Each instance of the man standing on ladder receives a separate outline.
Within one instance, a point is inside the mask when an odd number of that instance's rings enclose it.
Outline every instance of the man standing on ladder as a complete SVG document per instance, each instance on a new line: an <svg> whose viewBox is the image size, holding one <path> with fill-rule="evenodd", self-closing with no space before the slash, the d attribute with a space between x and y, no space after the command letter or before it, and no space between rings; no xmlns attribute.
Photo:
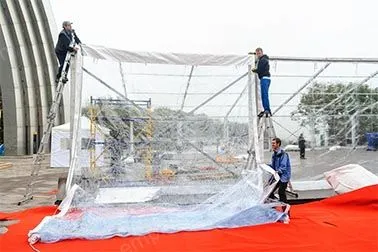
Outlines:
<svg viewBox="0 0 378 252"><path fill-rule="evenodd" d="M47 125L43 128L45 128L37 153L33 160L33 166L24 197L18 204L19 205L33 199L33 186L38 175L41 167L41 161L44 160L44 156L46 148L49 142L49 140L56 116L58 112L60 103L63 95L64 84L68 81L66 76L72 58L78 50L78 48L74 47L82 42L77 38L75 33L71 26L72 23L66 20L63 24L63 29L59 36L58 42L55 49L56 54L60 65L56 81L57 86L49 112L47 118Z"/></svg>
<svg viewBox="0 0 378 252"><path fill-rule="evenodd" d="M258 78L260 79L261 95L262 104L264 109L265 110L261 112L257 115L260 117L266 115L267 117L272 115L271 112L268 93L270 84L271 83L270 76L270 71L269 58L267 55L263 54L263 52L262 48L256 48L255 53L258 59L257 66L257 67L252 70L253 72L258 74Z"/></svg>
<svg viewBox="0 0 378 252"><path fill-rule="evenodd" d="M58 72L56 78L56 83L58 83L62 72L65 59L68 52L73 52L79 50L73 45L77 44L81 44L80 40L77 36L75 32L72 28L72 22L68 21L64 21L62 25L63 29L60 33L59 35L57 44L55 48L55 52L59 62L59 67ZM63 77L65 78L61 81L65 84L68 80L67 77ZM69 66L64 70L67 72Z"/></svg>

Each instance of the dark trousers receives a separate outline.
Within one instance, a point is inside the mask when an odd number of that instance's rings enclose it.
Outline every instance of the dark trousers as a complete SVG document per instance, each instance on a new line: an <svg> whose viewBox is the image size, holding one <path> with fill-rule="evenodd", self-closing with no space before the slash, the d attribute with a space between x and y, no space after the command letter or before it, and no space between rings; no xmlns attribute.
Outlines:
<svg viewBox="0 0 378 252"><path fill-rule="evenodd" d="M286 190L288 183L289 182L285 182L279 181L276 185L274 189L270 195L269 194L269 198L275 199L274 193L277 189L278 187L279 200L282 202L287 203Z"/></svg>
<svg viewBox="0 0 378 252"><path fill-rule="evenodd" d="M56 54L57 57L59 62L59 67L58 72L56 77L58 78L56 79L60 79L64 64L66 56L66 54ZM69 66L68 64L65 71L67 72L69 68Z"/></svg>
<svg viewBox="0 0 378 252"><path fill-rule="evenodd" d="M300 148L300 158L304 159L305 157L305 148Z"/></svg>

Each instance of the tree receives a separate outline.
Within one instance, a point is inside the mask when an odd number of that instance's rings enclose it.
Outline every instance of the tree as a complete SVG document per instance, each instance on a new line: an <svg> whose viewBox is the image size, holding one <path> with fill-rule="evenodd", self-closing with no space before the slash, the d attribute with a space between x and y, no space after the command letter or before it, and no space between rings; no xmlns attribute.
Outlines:
<svg viewBox="0 0 378 252"><path fill-rule="evenodd" d="M152 143L154 149L161 149L169 151L180 149L190 148L190 145L184 143L187 141L198 145L205 144L215 144L218 140L223 138L223 121L212 118L205 114L189 114L185 112L164 107L157 107L151 112L152 120ZM97 104L95 107L96 113L96 123L109 129L116 135L128 139L130 132L130 125L129 120L137 118L142 118L134 123L134 142L148 142L148 138L146 130L148 127L148 111L139 111L131 106L108 105L104 104ZM243 123L229 122L229 131L230 137L236 138L248 133L248 125ZM82 113L88 117L90 116L89 105L83 108ZM102 98L105 100L111 98Z"/></svg>
<svg viewBox="0 0 378 252"><path fill-rule="evenodd" d="M299 120L302 126L314 127L318 129L327 125L328 129L329 140L331 144L346 144L351 142L346 140L346 135L350 135L352 130L352 123L354 119L357 124L356 133L359 145L365 142L365 132L378 131L378 88L371 88L367 85L360 85L353 83L343 84L345 83L315 83L301 98L297 110L292 114L293 118Z"/></svg>

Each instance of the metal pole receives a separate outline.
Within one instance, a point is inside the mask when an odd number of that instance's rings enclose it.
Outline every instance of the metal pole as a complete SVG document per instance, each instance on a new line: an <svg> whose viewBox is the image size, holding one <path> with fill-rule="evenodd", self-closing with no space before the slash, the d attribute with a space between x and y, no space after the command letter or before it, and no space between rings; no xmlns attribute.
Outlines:
<svg viewBox="0 0 378 252"><path fill-rule="evenodd" d="M157 56L153 56L147 52L125 52L126 56L130 55L135 56L135 54L140 55L148 55L148 57L131 57L133 58L123 57L123 58L112 56L111 57L124 62L136 63L149 64L149 63L154 64L159 63L166 64L173 63L171 64L192 65L214 66L235 65L234 60L227 62L229 57L238 59L236 64L240 65L246 62L246 56L242 55L216 55L212 56L212 59L207 58L207 60L198 60L199 57L205 57L209 55L187 54L175 54L175 59L171 61L172 54L167 54L161 53ZM271 61L276 61L319 62L327 62L350 63L354 62L359 63L378 63L378 58L348 58L326 57L302 57L280 56L270 56ZM88 55L93 58L103 59L103 55L94 51L90 46L82 45ZM108 50L111 55L112 49L104 48ZM219 62L218 58L224 60L224 62Z"/></svg>
<svg viewBox="0 0 378 252"><path fill-rule="evenodd" d="M177 128L177 141L176 143L179 148L179 149L181 153L183 143L182 138L181 140L183 133L183 129L182 131L183 125L183 118L179 116L177 123L176 122Z"/></svg>
<svg viewBox="0 0 378 252"><path fill-rule="evenodd" d="M223 128L223 137L226 143L227 141L228 143L229 137L229 128L228 119L226 118L224 119Z"/></svg>
<svg viewBox="0 0 378 252"><path fill-rule="evenodd" d="M318 57L300 57L280 56L270 56L270 60L275 61L273 60L280 61L288 61L309 62L319 62L340 63L354 63L352 62L361 63L378 63L378 58L330 58L324 57L326 58Z"/></svg>
<svg viewBox="0 0 378 252"><path fill-rule="evenodd" d="M254 99L255 103L254 114L254 120L256 120L255 129L255 133L257 137L255 141L255 147L257 155L256 156L256 160L257 164L262 163L264 160L264 148L265 132L267 128L267 119L262 125L263 127L261 128L262 132L257 131L259 130L257 119L258 112L263 110L262 106L262 102L261 91L260 81L258 77L258 74L254 74L254 86L255 84L254 90L255 95ZM255 68L257 67L258 61L259 60L255 54ZM261 138L258 136L262 136Z"/></svg>
<svg viewBox="0 0 378 252"><path fill-rule="evenodd" d="M248 68L248 106L249 132L248 130L249 136L249 142L250 146L253 146L255 162L252 162L252 167L253 169L257 168L257 164L261 164L262 160L259 141L258 134L257 111L257 106L258 102L257 91L258 85L257 75L253 76L251 62L254 62L250 58ZM249 54L249 57L252 58L252 54Z"/></svg>
<svg viewBox="0 0 378 252"><path fill-rule="evenodd" d="M126 83L124 74L122 66L122 64L123 63L119 62L119 66L121 77L122 82L124 90L125 97L127 98L127 94Z"/></svg>
<svg viewBox="0 0 378 252"><path fill-rule="evenodd" d="M252 77L252 65L248 65L248 79L247 83L248 89L248 146L253 146L254 135L253 132L254 127L253 126L253 110L254 106L253 103L254 103L253 99L254 95L253 94L254 87ZM257 129L257 128L258 127L254 128Z"/></svg>
<svg viewBox="0 0 378 252"><path fill-rule="evenodd" d="M75 71L71 71L76 74L75 80L76 84L75 85L75 89L73 100L75 100L73 111L73 116L70 122L74 122L72 125L71 152L70 168L68 172L66 186L66 192L68 192L72 185L73 177L75 173L75 169L80 169L81 167L79 158L81 146L81 134L80 130L81 126L81 112L82 106L81 108L82 98L82 84L83 76L82 72L83 58L81 54L76 54L74 59ZM80 170L80 175L82 171Z"/></svg>
<svg viewBox="0 0 378 252"><path fill-rule="evenodd" d="M235 80L233 81L225 87L206 100L195 108L188 113L191 114L193 113L206 104L212 100L220 94L235 84L242 79L248 75L248 72L239 77Z"/></svg>
<svg viewBox="0 0 378 252"><path fill-rule="evenodd" d="M248 87L248 84L247 84L242 91L236 100L227 113L225 117L226 120L230 114L237 104L242 97L245 93Z"/></svg>
<svg viewBox="0 0 378 252"><path fill-rule="evenodd" d="M310 120L311 126L311 148L313 151L316 145L316 141L315 128L316 125L314 115L312 115Z"/></svg>
<svg viewBox="0 0 378 252"><path fill-rule="evenodd" d="M324 146L327 147L329 146L329 126L327 122L324 128L325 132L324 142Z"/></svg>
<svg viewBox="0 0 378 252"><path fill-rule="evenodd" d="M118 95L122 98L129 102L133 105L139 110L142 112L144 111L143 108L142 108L133 101L129 99L123 94L118 91L109 85L104 81L102 80L94 74L90 72L90 71L83 67L82 66L83 71L93 78L95 79L112 91Z"/></svg>
<svg viewBox="0 0 378 252"><path fill-rule="evenodd" d="M131 142L130 148L130 152L133 153L134 153L134 124L132 120L131 119L129 124L130 130L130 144Z"/></svg>
<svg viewBox="0 0 378 252"><path fill-rule="evenodd" d="M194 68L194 66L192 66L190 72L188 79L187 84L184 95L183 100L181 105L181 109L179 110L183 110L187 94L190 84L190 83L192 76Z"/></svg>
<svg viewBox="0 0 378 252"><path fill-rule="evenodd" d="M290 138L292 136L297 137L295 134L303 127L299 127L298 129L293 132L289 130L281 124L276 121L277 120L272 119L273 122L289 133L290 133L289 137L287 138Z"/></svg>
<svg viewBox="0 0 378 252"><path fill-rule="evenodd" d="M133 104L133 105L141 111L143 112L143 109L132 101L127 98L121 93L116 90L109 85L98 77L86 69L87 68L82 67L83 71L95 79L108 88L117 94L121 97ZM187 141L185 137L182 138L182 139L182 140L186 142L192 146L195 146ZM209 155L201 151L200 153L202 153L205 157L209 158ZM149 118L154 119L150 114L149 117ZM214 161L212 158L210 160ZM244 76L240 77L240 78L244 77Z"/></svg>
<svg viewBox="0 0 378 252"><path fill-rule="evenodd" d="M72 57L71 75L71 80L69 84L70 92L70 97L69 101L70 109L70 115L69 119L70 125L70 141L71 141L69 144L71 147L72 143L74 126L75 106L76 98L75 100L76 90L76 86L77 78L76 80L77 64L77 57ZM72 148L70 148L69 153L69 163L71 163L73 153Z"/></svg>
<svg viewBox="0 0 378 252"><path fill-rule="evenodd" d="M248 84L247 84L239 95L238 97L225 116L224 120L223 129L224 134L223 135L225 140L228 141L229 137L229 123L228 118L230 114L237 104L242 97L245 93L248 87Z"/></svg>
<svg viewBox="0 0 378 252"><path fill-rule="evenodd" d="M286 100L272 113L273 115L277 113L280 109L290 101L301 92L301 91L315 80L331 63L328 63L320 69L303 85L293 94Z"/></svg>
<svg viewBox="0 0 378 252"><path fill-rule="evenodd" d="M356 141L357 131L356 133L357 129L357 122L358 124L356 117L357 119L357 111L356 113L352 115L351 122L351 139L352 147L355 148L357 144Z"/></svg>

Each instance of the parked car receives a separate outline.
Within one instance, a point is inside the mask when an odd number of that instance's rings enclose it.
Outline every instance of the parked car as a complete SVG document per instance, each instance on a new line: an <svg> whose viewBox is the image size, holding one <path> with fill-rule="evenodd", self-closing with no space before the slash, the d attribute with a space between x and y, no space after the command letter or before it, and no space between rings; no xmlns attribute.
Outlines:
<svg viewBox="0 0 378 252"><path fill-rule="evenodd" d="M300 151L300 150L298 146L299 145L294 145L288 144L290 145L286 145L283 149L288 152L291 151Z"/></svg>

